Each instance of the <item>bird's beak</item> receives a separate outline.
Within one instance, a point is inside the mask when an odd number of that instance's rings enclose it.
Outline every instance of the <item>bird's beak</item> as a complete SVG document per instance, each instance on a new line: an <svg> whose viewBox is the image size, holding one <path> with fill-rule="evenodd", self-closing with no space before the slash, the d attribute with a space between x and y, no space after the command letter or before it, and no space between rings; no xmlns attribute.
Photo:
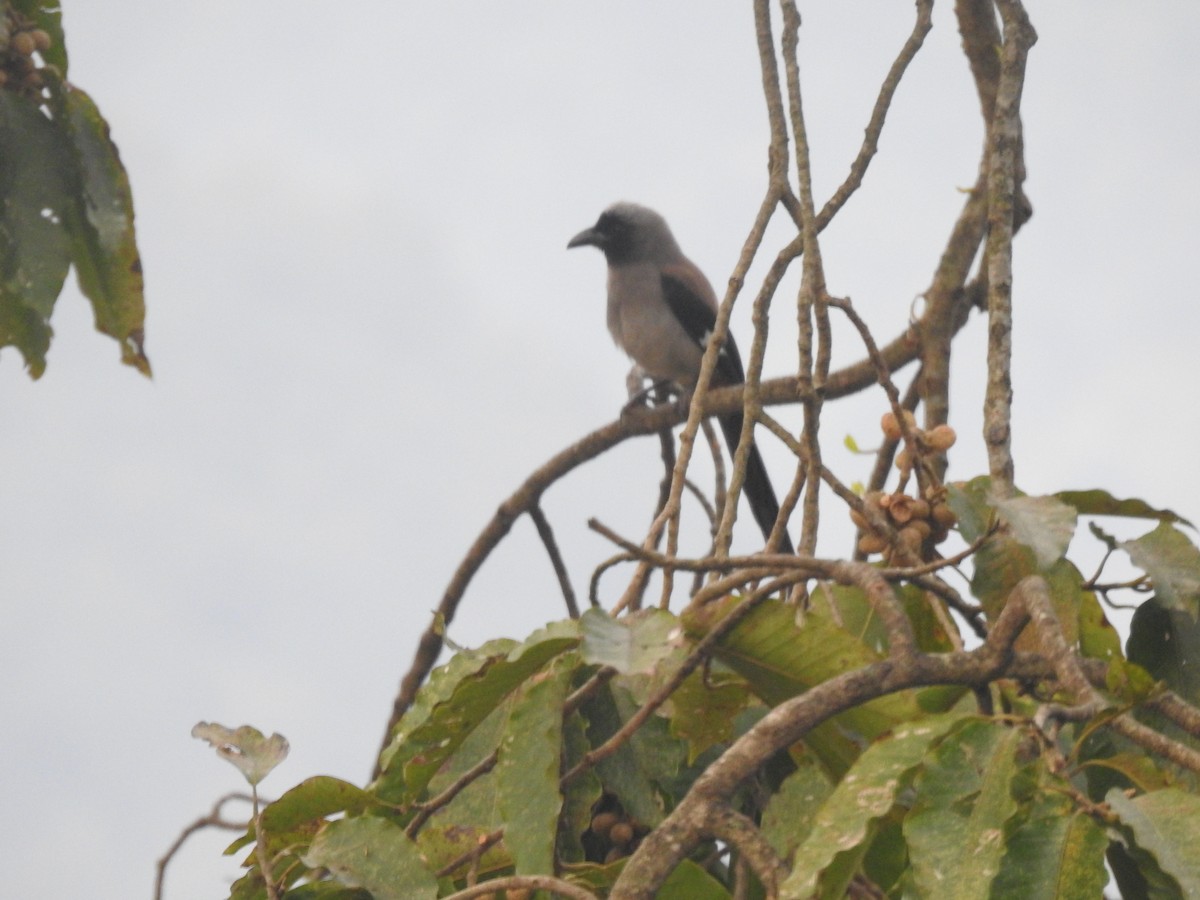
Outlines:
<svg viewBox="0 0 1200 900"><path fill-rule="evenodd" d="M567 247L569 249L589 245L600 247L602 240L601 236L593 228L586 229L575 236L568 242Z"/></svg>

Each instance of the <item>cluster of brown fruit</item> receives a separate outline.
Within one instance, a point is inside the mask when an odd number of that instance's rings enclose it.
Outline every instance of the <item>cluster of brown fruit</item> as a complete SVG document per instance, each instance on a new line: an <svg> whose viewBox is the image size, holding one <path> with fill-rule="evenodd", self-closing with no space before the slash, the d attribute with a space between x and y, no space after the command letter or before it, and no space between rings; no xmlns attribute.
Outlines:
<svg viewBox="0 0 1200 900"><path fill-rule="evenodd" d="M602 853L603 862L608 863L630 855L649 830L631 818L619 808L598 812L592 818L589 831L585 836L585 847L589 844L595 845Z"/></svg>
<svg viewBox="0 0 1200 900"><path fill-rule="evenodd" d="M863 499L863 511L850 509L851 519L862 532L857 547L864 554L884 553L889 561L901 562L907 558L929 559L934 547L944 540L957 521L955 513L945 503L945 490L939 486L927 488L926 497L910 496L903 489L913 465L912 449L906 446L896 455L895 464L901 472L901 489L893 493L877 491L868 492ZM904 419L908 430L922 451L943 453L956 442L956 432L948 425L942 424L926 431L919 430L911 413L904 410ZM881 420L882 431L889 440L901 440L903 433L901 425L892 412L887 412ZM872 522L885 522L894 529L896 536L894 542L886 530L875 527Z"/></svg>
<svg viewBox="0 0 1200 900"><path fill-rule="evenodd" d="M40 92L44 85L38 62L34 58L35 53L43 53L51 48L53 42L50 34L42 29L22 24L10 32L8 45L5 51L0 54L0 86L17 91Z"/></svg>

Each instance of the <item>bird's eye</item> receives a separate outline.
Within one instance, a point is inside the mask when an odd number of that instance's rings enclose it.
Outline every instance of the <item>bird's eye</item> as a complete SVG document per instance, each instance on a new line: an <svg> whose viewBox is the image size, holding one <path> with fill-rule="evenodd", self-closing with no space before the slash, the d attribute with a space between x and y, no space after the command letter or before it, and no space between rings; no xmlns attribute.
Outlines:
<svg viewBox="0 0 1200 900"><path fill-rule="evenodd" d="M610 212L605 212L600 216L595 229L607 235L620 235L629 232L629 223L620 217Z"/></svg>

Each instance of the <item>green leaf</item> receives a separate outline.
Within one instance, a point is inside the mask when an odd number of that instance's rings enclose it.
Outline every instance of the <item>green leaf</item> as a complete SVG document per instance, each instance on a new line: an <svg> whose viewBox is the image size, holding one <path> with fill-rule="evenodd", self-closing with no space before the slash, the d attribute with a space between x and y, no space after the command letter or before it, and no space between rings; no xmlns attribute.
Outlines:
<svg viewBox="0 0 1200 900"><path fill-rule="evenodd" d="M311 868L323 867L329 870L340 883L352 887L360 887L370 891L375 900L434 900L438 895L438 881L427 867L417 847L398 826L385 819L377 817L360 817L335 821L320 832L303 858L303 863Z"/></svg>
<svg viewBox="0 0 1200 900"><path fill-rule="evenodd" d="M702 867L691 860L685 859L674 870L656 894L656 900L729 900L730 895L728 890Z"/></svg>
<svg viewBox="0 0 1200 900"><path fill-rule="evenodd" d="M191 731L192 736L206 741L216 750L217 754L237 767L249 784L256 785L280 763L286 758L289 749L287 740L277 733L267 738L258 730L245 724L234 730L215 723L200 722Z"/></svg>
<svg viewBox="0 0 1200 900"><path fill-rule="evenodd" d="M744 677L753 691L769 705L776 705L840 674L877 662L883 657L833 621L828 606L815 603L798 624L796 606L773 600L761 604L724 638L714 652L717 658ZM859 754L859 741L869 741L895 727L898 723L922 717L913 692L907 691L878 698L848 710L810 732L805 741L837 775L844 771ZM693 637L702 635L741 601L732 597L728 602L713 603L684 615L685 626Z"/></svg>
<svg viewBox="0 0 1200 900"><path fill-rule="evenodd" d="M571 780L564 788L563 811L560 818L559 837L559 858L567 862L576 863L581 862L586 858L581 836L590 828L593 809L602 796L603 788L594 769L589 769ZM581 713L576 712L566 718L563 724L563 753L565 770L571 770L590 749L586 733L586 722Z"/></svg>
<svg viewBox="0 0 1200 900"><path fill-rule="evenodd" d="M1120 658L1121 654L1120 636L1107 618L1095 594L1089 591L1082 591L1079 612L1079 639L1080 649L1083 655L1094 659L1109 660Z"/></svg>
<svg viewBox="0 0 1200 900"><path fill-rule="evenodd" d="M912 864L913 881L920 895L953 898L988 898L992 881L999 870L1004 848L1002 837L1005 826L1018 809L1010 789L1018 769L1016 752L1023 736L1019 730L991 721L976 721L965 724L958 732L940 743L926 759L924 769L915 781L916 800L903 825Z"/></svg>
<svg viewBox="0 0 1200 900"><path fill-rule="evenodd" d="M1166 607L1155 596L1141 604L1133 614L1126 650L1129 660L1141 666L1154 678L1164 681L1168 686L1193 704L1200 704L1200 623L1187 613Z"/></svg>
<svg viewBox="0 0 1200 900"><path fill-rule="evenodd" d="M676 617L665 610L653 609L642 610L620 618L614 618L602 610L589 608L580 618L582 642L581 649L584 661L591 664L611 666L621 673L647 673L671 651L670 634L680 627Z"/></svg>
<svg viewBox="0 0 1200 900"><path fill-rule="evenodd" d="M811 832L818 811L834 791L834 785L812 756L807 754L798 761L796 770L786 777L778 789L771 797L763 813L761 828L764 837L769 841L781 858L790 858L795 849L806 840Z"/></svg>
<svg viewBox="0 0 1200 900"><path fill-rule="evenodd" d="M1018 897L1024 900L1091 900L1101 897L1108 877L1104 865L1104 854L1109 841L1103 828L1059 793L1047 792L1040 795L1031 814L1008 838L1000 871L993 883L991 895L999 900Z"/></svg>
<svg viewBox="0 0 1200 900"><path fill-rule="evenodd" d="M826 597L836 606L839 620L844 630L854 636L878 653L886 653L890 643L887 629L863 590L859 587L822 583L813 603L819 603ZM909 583L894 589L913 628L919 649L925 652L948 652L954 648L939 618L931 608L931 599L919 588Z"/></svg>
<svg viewBox="0 0 1200 900"><path fill-rule="evenodd" d="M478 650L456 654L447 664L434 672L399 725L391 743L382 755L383 773L373 787L381 799L393 804L416 801L446 759L456 752L468 735L532 675L557 656L578 645L574 623L557 623L516 646L512 641L491 642Z"/></svg>
<svg viewBox="0 0 1200 900"><path fill-rule="evenodd" d="M348 782L328 776L318 776L310 778L290 789L264 809L262 816L264 828L270 831L280 831L291 830L304 823L341 812L358 814L373 804L374 798L367 792Z"/></svg>
<svg viewBox="0 0 1200 900"><path fill-rule="evenodd" d="M947 504L956 515L963 539L969 543L973 542L988 531L994 517L994 509L990 501L991 484L989 476L980 476L968 482L956 482L947 484Z"/></svg>
<svg viewBox="0 0 1200 900"><path fill-rule="evenodd" d="M493 829L454 824L447 825L437 824L439 817L435 817L420 830L417 840L417 845L430 871L439 871L456 861L460 861L460 867L456 873L459 877L469 868L473 868L481 878L512 872L512 860L503 841L494 844L486 850L476 864L474 855Z"/></svg>
<svg viewBox="0 0 1200 900"><path fill-rule="evenodd" d="M687 764L691 765L700 755L713 746L729 742L733 736L737 715L746 707L750 697L749 690L744 681L726 674L695 672L686 678L669 700L671 710L670 731L673 736L686 740L688 747Z"/></svg>
<svg viewBox="0 0 1200 900"><path fill-rule="evenodd" d="M43 374L52 333L49 320L70 266L70 244L64 221L71 203L71 182L72 160L60 130L29 100L7 91L0 91L0 194L5 200L0 206L0 332L0 346L15 346L23 357L33 379Z"/></svg>
<svg viewBox="0 0 1200 900"><path fill-rule="evenodd" d="M1010 526L1016 539L1034 552L1039 568L1046 568L1063 556L1075 532L1077 514L1075 509L1052 497L1037 497L1021 496L1004 499L993 499L992 504L1004 522Z"/></svg>
<svg viewBox="0 0 1200 900"><path fill-rule="evenodd" d="M499 761L496 768L499 807L505 823L505 843L513 857L516 873L530 875L554 871L554 850L562 797L559 791L560 763L562 744L563 705L573 670L573 655L558 658L547 671L532 675L518 693L500 747Z"/></svg>
<svg viewBox="0 0 1200 900"><path fill-rule="evenodd" d="M1139 499L1117 499L1106 491L1099 489L1060 491L1053 495L1061 501L1073 507L1082 515L1099 515L1154 519L1188 525L1193 524L1169 509L1158 509Z"/></svg>
<svg viewBox="0 0 1200 900"><path fill-rule="evenodd" d="M1121 776L1121 780L1117 782L1122 788L1133 787L1142 792L1158 790L1169 785L1167 777L1159 770L1150 756L1130 751L1123 751L1104 756L1097 756L1083 761L1081 766L1087 770L1090 776L1097 769L1103 769Z"/></svg>
<svg viewBox="0 0 1200 900"><path fill-rule="evenodd" d="M151 368L143 348L145 311L142 268L134 231L134 213L129 181L106 122L89 96L78 88L64 83L52 86L52 107L61 123L77 174L74 201L66 210L65 220L71 239L71 255L81 290L92 304L97 330L116 339L121 348L122 361L148 376Z"/></svg>
<svg viewBox="0 0 1200 900"><path fill-rule="evenodd" d="M639 823L651 827L661 822L665 812L669 786L680 770L685 752L683 743L671 737L665 720L658 715L650 717L614 754L598 762L596 769L605 790L615 795L626 812ZM588 724L587 737L592 747L599 746L613 736L638 709L638 704L619 676L589 698L582 709Z"/></svg>
<svg viewBox="0 0 1200 900"><path fill-rule="evenodd" d="M1013 588L1028 575L1041 574L1046 580L1055 614L1068 644L1073 644L1079 639L1080 611L1089 596L1082 588L1083 578L1071 561L1060 559L1044 570L1039 570L1031 550L1008 536L997 534L985 541L976 555L971 588L992 621L1000 614ZM1017 642L1017 650L1036 651L1041 649L1034 639L1034 632L1027 627Z"/></svg>
<svg viewBox="0 0 1200 900"><path fill-rule="evenodd" d="M821 874L831 867L840 855L861 852L871 833L872 825L890 811L909 775L919 764L931 746L964 720L961 716L950 714L928 718L924 721L900 725L890 737L877 742L866 749L820 808L808 837L796 852L791 871L781 887L780 898L808 898L816 889Z"/></svg>
<svg viewBox="0 0 1200 900"><path fill-rule="evenodd" d="M1106 801L1139 848L1153 855L1161 869L1176 880L1187 898L1200 898L1200 843L1197 839L1197 824L1200 820L1200 797L1172 787L1130 799L1120 790L1111 790L1106 797Z"/></svg>
<svg viewBox="0 0 1200 900"><path fill-rule="evenodd" d="M1121 542L1120 546L1128 553L1135 564L1149 574L1153 582L1157 598L1165 607L1187 612L1194 618L1200 616L1200 550L1179 531L1168 524L1162 523L1151 532L1135 540Z"/></svg>

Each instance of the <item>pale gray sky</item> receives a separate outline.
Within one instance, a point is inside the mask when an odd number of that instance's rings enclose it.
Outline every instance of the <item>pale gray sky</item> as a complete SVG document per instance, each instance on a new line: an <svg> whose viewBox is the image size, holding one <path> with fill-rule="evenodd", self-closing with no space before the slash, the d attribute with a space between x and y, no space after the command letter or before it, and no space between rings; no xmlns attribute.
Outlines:
<svg viewBox="0 0 1200 900"><path fill-rule="evenodd" d="M92 331L89 311L72 289L61 299L46 376L30 384L13 349L0 352L3 397L0 570L0 792L9 813L0 826L6 888L12 896L148 897L156 859L183 826L240 779L188 733L201 718L285 733L293 754L263 785L275 793L314 773L365 779L399 678L454 567L500 500L552 453L613 417L623 401L626 362L604 332L602 258L565 250L566 240L617 198L654 205L718 287L724 284L765 186L765 121L748 3L698 2L347 3L332 7L307 0L187 3L66 0L72 79L94 95L109 120L132 179L147 288L153 383L118 365L116 345ZM1032 220L1018 238L1016 269L1015 445L1018 483L1031 494L1097 485L1200 517L1196 274L1200 6L1190 2L1058 1L1029 4L1041 38L1030 58L1025 107ZM939 4L934 29L901 90L867 184L823 238L830 291L851 297L883 341L896 334L929 276L976 166L981 124L948 4ZM911 26L912 3L803 3L802 74L820 200L843 178L885 69ZM609 548L583 524L593 514L632 537L644 526L658 476L656 443L642 439L585 468L545 498L579 590ZM564 610L531 526L522 521L475 581L451 633L461 644L527 633ZM983 329L976 319L961 338L951 420L961 434L951 474L965 479L986 468L980 440ZM238 872L219 835L193 841L167 881L171 900L212 900ZM873 444L882 403L877 394L829 411L823 430L827 462L848 481L864 478L870 463L841 449L846 432ZM778 299L768 375L789 371L790 284ZM822 541L824 554L843 553L847 538L839 522ZM859 345L839 331L838 361L859 358ZM735 311L735 333L749 341L747 305ZM768 460L785 477L786 458L768 445Z"/></svg>

